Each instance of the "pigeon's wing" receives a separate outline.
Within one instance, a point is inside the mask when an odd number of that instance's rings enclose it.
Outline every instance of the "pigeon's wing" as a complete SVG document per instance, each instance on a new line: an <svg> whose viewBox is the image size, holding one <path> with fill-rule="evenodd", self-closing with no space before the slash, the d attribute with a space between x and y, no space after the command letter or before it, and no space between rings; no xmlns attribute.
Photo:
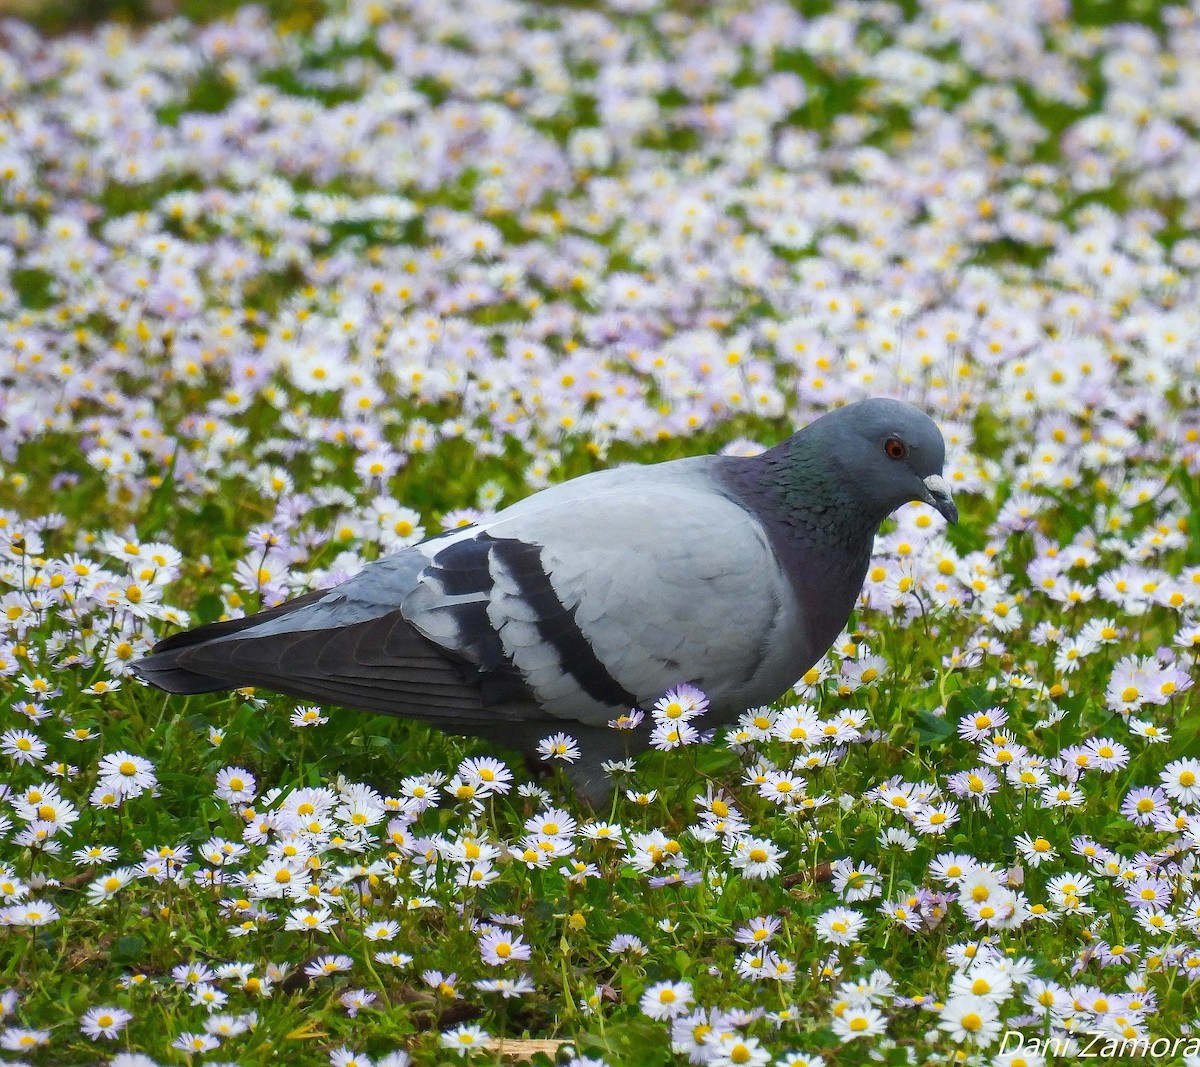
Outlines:
<svg viewBox="0 0 1200 1067"><path fill-rule="evenodd" d="M656 698L673 685L692 681L723 702L755 690L781 631L795 621L791 594L759 521L720 490L703 458L643 468L624 468L566 483L559 494L542 493L509 509L471 535L440 548L405 599L402 612L427 638L491 671L498 662L517 675L547 716L601 724L619 710Z"/></svg>

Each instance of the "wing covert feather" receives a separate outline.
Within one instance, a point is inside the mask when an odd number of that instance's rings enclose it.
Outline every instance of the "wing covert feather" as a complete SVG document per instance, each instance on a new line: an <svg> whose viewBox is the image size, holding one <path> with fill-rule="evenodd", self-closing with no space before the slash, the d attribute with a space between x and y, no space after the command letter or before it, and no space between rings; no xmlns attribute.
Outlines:
<svg viewBox="0 0 1200 1067"><path fill-rule="evenodd" d="M619 685L643 701L654 699L668 687L688 680L709 688L718 699L754 678L764 660L772 633L792 611L789 588L759 523L693 466L691 478L653 478L663 468L641 468L642 478L597 483L595 495L576 495L570 507L513 509L486 528L489 535L541 546L540 562L559 601L569 612L558 621L578 628L602 665ZM552 663L531 675L529 681L554 714L578 718L579 704L568 706L573 687L552 677ZM513 631L513 637L531 641L534 633ZM490 608L495 619L498 605L495 597ZM574 664L564 663L568 677Z"/></svg>

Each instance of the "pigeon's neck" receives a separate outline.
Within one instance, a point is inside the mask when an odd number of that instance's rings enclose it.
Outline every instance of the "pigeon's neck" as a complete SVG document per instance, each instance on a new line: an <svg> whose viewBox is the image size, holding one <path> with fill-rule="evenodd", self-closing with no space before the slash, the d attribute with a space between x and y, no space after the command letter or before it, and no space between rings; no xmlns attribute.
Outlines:
<svg viewBox="0 0 1200 1067"><path fill-rule="evenodd" d="M864 581L879 520L865 513L862 504L830 465L827 453L794 438L753 459L726 457L721 468L726 490L759 521L780 565L789 580L803 626L805 645L802 657L809 665L821 656L845 624Z"/></svg>
<svg viewBox="0 0 1200 1067"><path fill-rule="evenodd" d="M820 442L809 442L801 435L789 439L757 458L758 481L772 498L779 518L799 533L809 532L828 547L841 547L856 555L868 549L879 526L879 518L864 511L861 500L838 470L830 464L828 455Z"/></svg>

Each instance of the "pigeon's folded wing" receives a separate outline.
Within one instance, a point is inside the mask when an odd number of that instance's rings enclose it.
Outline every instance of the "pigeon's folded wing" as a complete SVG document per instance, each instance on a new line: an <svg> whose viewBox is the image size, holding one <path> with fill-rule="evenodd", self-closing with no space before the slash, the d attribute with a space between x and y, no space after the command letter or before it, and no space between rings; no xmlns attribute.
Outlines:
<svg viewBox="0 0 1200 1067"><path fill-rule="evenodd" d="M606 472L625 476L572 481L572 495L531 497L530 507L514 506L474 534L439 550L404 602L403 612L431 641L477 662L485 672L498 660L515 670L547 715L598 724L617 711L654 698L683 681L732 691L750 683L761 669L779 629L793 620L790 586L781 573L759 522L708 479L701 464Z"/></svg>

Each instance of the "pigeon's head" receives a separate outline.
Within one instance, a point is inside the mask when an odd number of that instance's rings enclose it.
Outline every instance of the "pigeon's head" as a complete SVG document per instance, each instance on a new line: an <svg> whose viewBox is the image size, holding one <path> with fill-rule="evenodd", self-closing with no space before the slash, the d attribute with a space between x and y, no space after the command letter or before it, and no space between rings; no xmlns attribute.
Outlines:
<svg viewBox="0 0 1200 1067"><path fill-rule="evenodd" d="M873 398L830 411L804 430L820 437L823 453L833 457L841 485L860 501L864 510L879 521L906 502L922 501L932 506L951 523L957 522L958 512L942 474L946 447L937 425L921 410L897 399Z"/></svg>

